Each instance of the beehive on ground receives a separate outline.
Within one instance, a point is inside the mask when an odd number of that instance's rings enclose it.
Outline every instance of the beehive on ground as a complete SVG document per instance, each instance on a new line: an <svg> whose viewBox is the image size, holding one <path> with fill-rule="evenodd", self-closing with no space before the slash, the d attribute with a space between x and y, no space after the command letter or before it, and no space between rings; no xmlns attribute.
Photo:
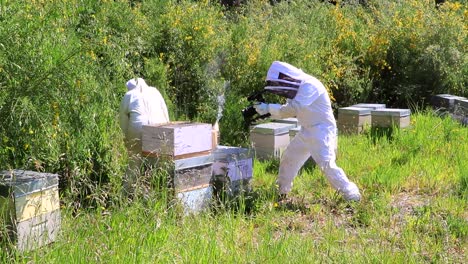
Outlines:
<svg viewBox="0 0 468 264"><path fill-rule="evenodd" d="M454 100L454 114L456 114L462 116L468 116L468 99L459 98Z"/></svg>
<svg viewBox="0 0 468 264"><path fill-rule="evenodd" d="M54 174L20 170L6 170L0 172L0 221L2 242L12 244L20 251L32 250L55 241L59 232L61 220L60 215L60 205L58 187L58 175Z"/></svg>
<svg viewBox="0 0 468 264"><path fill-rule="evenodd" d="M410 126L410 118L411 110L407 109L385 108L387 109L382 109L372 110L371 113L372 127L392 127L394 126L398 128L405 128Z"/></svg>
<svg viewBox="0 0 468 264"><path fill-rule="evenodd" d="M283 152L290 142L289 137L289 130L295 127L295 124L280 123L275 123L271 122L269 123L259 124L253 127L250 132L250 140L255 152L256 157L261 160L275 158L280 158Z"/></svg>
<svg viewBox="0 0 468 264"><path fill-rule="evenodd" d="M213 179L214 191L217 197L230 199L240 195L246 192L251 192L251 184L250 184L253 174L253 151L246 148L223 146L219 146L214 152Z"/></svg>
<svg viewBox="0 0 468 264"><path fill-rule="evenodd" d="M337 127L339 133L350 134L357 134L362 132L366 126L370 126L371 122L371 108L351 107L344 107L338 109L338 114Z"/></svg>
<svg viewBox="0 0 468 264"><path fill-rule="evenodd" d="M431 104L434 109L441 111L446 111L453 112L455 107L455 100L466 100L467 98L449 94L439 94L431 97Z"/></svg>

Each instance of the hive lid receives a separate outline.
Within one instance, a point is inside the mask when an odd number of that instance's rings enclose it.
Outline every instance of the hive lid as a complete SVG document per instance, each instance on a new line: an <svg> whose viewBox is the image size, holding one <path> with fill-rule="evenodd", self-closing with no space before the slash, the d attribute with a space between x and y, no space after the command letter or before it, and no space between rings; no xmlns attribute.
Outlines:
<svg viewBox="0 0 468 264"><path fill-rule="evenodd" d="M37 191L40 191L54 186L58 186L58 175L50 173L42 173L33 171L19 170L5 170L0 172L0 186L7 186L11 187L13 192L15 196L20 196Z"/></svg>
<svg viewBox="0 0 468 264"><path fill-rule="evenodd" d="M289 133L289 129L296 127L292 124L282 123L277 123L271 122L269 123L265 123L256 125L251 129L251 133L267 134L272 135L277 135Z"/></svg>
<svg viewBox="0 0 468 264"><path fill-rule="evenodd" d="M409 116L411 113L410 109L405 109L389 108L385 108L387 109L382 109L372 110L371 113L372 116L387 116L402 117Z"/></svg>
<svg viewBox="0 0 468 264"><path fill-rule="evenodd" d="M433 96L436 97L449 99L453 100L451 99L467 99L467 98L460 96L448 94L440 94Z"/></svg>
<svg viewBox="0 0 468 264"><path fill-rule="evenodd" d="M214 157L214 161L232 161L246 159L251 158L253 155L253 151L247 148L233 147L229 146L225 146L219 145L213 152Z"/></svg>
<svg viewBox="0 0 468 264"><path fill-rule="evenodd" d="M369 108L356 107L350 106L352 107L347 107L339 108L338 111L339 115L340 113L345 114L362 115L370 115L371 111L371 109Z"/></svg>
<svg viewBox="0 0 468 264"><path fill-rule="evenodd" d="M285 118L283 119L273 119L272 122L277 123L282 123L293 124L297 126L298 122L297 118Z"/></svg>
<svg viewBox="0 0 468 264"><path fill-rule="evenodd" d="M374 110L378 109L382 109L386 108L386 104L372 103L361 103L357 104L351 106L353 107L368 108Z"/></svg>
<svg viewBox="0 0 468 264"><path fill-rule="evenodd" d="M453 107L454 102L458 100L466 100L467 98L459 96L448 94L440 94L432 96L431 100L431 104L436 107L446 107L450 108Z"/></svg>

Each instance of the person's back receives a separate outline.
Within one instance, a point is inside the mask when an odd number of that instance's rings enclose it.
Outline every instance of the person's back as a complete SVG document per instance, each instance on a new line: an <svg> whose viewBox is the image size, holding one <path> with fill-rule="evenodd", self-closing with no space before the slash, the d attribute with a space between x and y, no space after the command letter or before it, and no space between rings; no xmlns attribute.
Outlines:
<svg viewBox="0 0 468 264"><path fill-rule="evenodd" d="M169 122L168 111L164 100L161 94L156 88L148 86L143 79L139 78L135 81L133 79L126 83L129 90L125 95L120 106L120 124L127 141L133 141L141 138L141 132L143 124L144 125L165 123Z"/></svg>
<svg viewBox="0 0 468 264"><path fill-rule="evenodd" d="M125 137L125 143L129 156L129 163L124 181L124 188L127 193L132 193L139 173L139 169L141 162L141 158L142 144L141 140L142 134L142 126L144 125L165 123L169 122L168 111L164 99L156 88L148 86L142 78L128 80L127 85L128 90L121 102L120 107L120 126Z"/></svg>
<svg viewBox="0 0 468 264"><path fill-rule="evenodd" d="M147 87L144 90L143 95L145 99L144 101L144 105L147 115L148 121L147 119L148 124L158 124L170 122L169 121L168 111L164 99L161 94L156 88L152 87Z"/></svg>

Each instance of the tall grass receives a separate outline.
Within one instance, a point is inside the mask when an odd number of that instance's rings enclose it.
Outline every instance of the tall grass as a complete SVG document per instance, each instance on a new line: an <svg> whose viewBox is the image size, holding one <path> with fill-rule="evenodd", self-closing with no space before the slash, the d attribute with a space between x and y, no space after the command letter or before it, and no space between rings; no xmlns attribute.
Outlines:
<svg viewBox="0 0 468 264"><path fill-rule="evenodd" d="M295 180L290 204L282 206L276 203L275 181L277 173L277 162L254 162L253 190L248 202L238 207L226 207L191 216L185 216L173 206L164 189L155 188L149 197L137 200L132 203L107 209L103 208L73 215L66 207L62 209L63 218L61 235L56 242L46 247L22 255L16 254L8 259L20 263L190 263L321 263L325 262L352 263L463 263L466 258L464 251L468 243L467 162L465 157L468 150L467 129L450 119L441 119L429 113L417 113L412 116L412 125L409 129L393 131L391 137L378 137L374 135L340 136L338 163L361 188L364 199L359 203L347 203L334 191L316 168L305 168ZM2 259L7 261L6 255L2 253Z"/></svg>

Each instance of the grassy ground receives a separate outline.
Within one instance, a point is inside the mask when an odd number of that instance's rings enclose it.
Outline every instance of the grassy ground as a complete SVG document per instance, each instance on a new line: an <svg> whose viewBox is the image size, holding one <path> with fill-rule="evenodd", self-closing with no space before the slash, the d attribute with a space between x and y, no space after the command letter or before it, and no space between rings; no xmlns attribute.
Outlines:
<svg viewBox="0 0 468 264"><path fill-rule="evenodd" d="M312 167L306 167L295 180L290 203L278 206L275 199L275 182L278 166L277 162L254 162L253 195L234 206L221 208L195 216L182 217L178 210L169 206L164 192L158 192L145 199L138 200L130 204L122 204L109 208L73 213L64 207L62 211L62 231L59 239L51 245L24 255L13 253L8 259L4 251L1 260L22 263L324 263L466 263L468 240L468 129L449 119L441 119L430 114L413 114L410 129L395 131L391 134L369 132L356 136L340 136L338 163L362 189L363 199L360 203L347 203L332 189L318 170Z"/></svg>

